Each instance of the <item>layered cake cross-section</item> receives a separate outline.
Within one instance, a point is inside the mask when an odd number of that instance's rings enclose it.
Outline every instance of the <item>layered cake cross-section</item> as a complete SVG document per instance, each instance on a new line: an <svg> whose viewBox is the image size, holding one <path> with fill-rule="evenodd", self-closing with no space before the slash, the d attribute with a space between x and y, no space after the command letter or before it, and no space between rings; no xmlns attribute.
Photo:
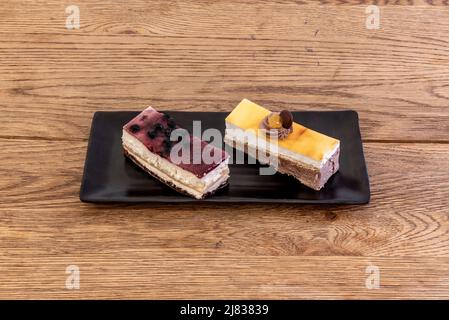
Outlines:
<svg viewBox="0 0 449 320"><path fill-rule="evenodd" d="M206 142L182 129L169 115L157 111L150 106L123 127L122 140L125 155L152 176L181 193L189 195L197 199L201 199L212 194L217 190L227 185L229 176L229 170L228 166L229 156L225 151ZM177 137L172 133L176 130L180 133ZM207 159L203 155L208 155Z"/></svg>
<svg viewBox="0 0 449 320"><path fill-rule="evenodd" d="M293 121L293 116L289 111L273 112L248 100L244 99L226 118L226 127L225 142L235 148L255 156L262 163L268 163L267 158L258 155L265 155L276 158L276 170L281 173L291 175L305 185L315 190L320 190L334 173L338 171L339 167L340 141L305 127ZM263 143L259 143L262 139Z"/></svg>

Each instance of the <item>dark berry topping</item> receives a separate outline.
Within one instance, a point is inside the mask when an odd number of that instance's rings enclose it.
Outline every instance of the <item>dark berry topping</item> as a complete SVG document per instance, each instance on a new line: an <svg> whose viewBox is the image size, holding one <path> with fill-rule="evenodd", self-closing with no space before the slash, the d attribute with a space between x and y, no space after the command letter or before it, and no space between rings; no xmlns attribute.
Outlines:
<svg viewBox="0 0 449 320"><path fill-rule="evenodd" d="M168 127L172 129L176 128L176 124L173 120L169 120L167 124Z"/></svg>
<svg viewBox="0 0 449 320"><path fill-rule="evenodd" d="M169 139L173 130L171 128L167 128L164 130L164 133Z"/></svg>
<svg viewBox="0 0 449 320"><path fill-rule="evenodd" d="M163 145L165 150L169 152L171 151L172 147L172 141L168 140L164 140Z"/></svg>
<svg viewBox="0 0 449 320"><path fill-rule="evenodd" d="M136 133L140 131L140 126L136 124L134 124L130 126L130 130L132 133Z"/></svg>
<svg viewBox="0 0 449 320"><path fill-rule="evenodd" d="M168 114L163 114L163 118L162 116L163 119L168 121L172 119L171 118Z"/></svg>
<svg viewBox="0 0 449 320"><path fill-rule="evenodd" d="M172 145L170 141L168 140L163 140L161 146L159 153L160 155L165 157L169 157L172 147Z"/></svg>
<svg viewBox="0 0 449 320"><path fill-rule="evenodd" d="M147 118L146 114L145 116L144 114L141 118L142 121L146 120Z"/></svg>
<svg viewBox="0 0 449 320"><path fill-rule="evenodd" d="M154 130L155 132L160 131L164 130L163 129L163 127L160 123L156 123L154 126Z"/></svg>
<svg viewBox="0 0 449 320"><path fill-rule="evenodd" d="M150 139L154 139L157 135L157 132L153 131L148 131L147 134Z"/></svg>

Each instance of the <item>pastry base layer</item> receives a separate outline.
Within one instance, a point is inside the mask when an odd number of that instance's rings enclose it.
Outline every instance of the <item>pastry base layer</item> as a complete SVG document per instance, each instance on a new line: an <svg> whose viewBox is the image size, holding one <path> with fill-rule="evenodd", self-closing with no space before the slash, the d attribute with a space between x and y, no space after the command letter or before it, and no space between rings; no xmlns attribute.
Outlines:
<svg viewBox="0 0 449 320"><path fill-rule="evenodd" d="M318 191L323 188L323 187L328 180L339 168L339 148L336 151L322 167L320 168L315 167L292 160L280 154L278 156L278 165L277 170L278 172L292 176L308 187ZM256 155L257 149L253 146L247 144L249 143L242 143L233 139L229 136L225 136L224 141L230 146L243 152ZM267 156L271 156L267 149L263 151ZM264 163L262 159L258 159L260 163Z"/></svg>
<svg viewBox="0 0 449 320"><path fill-rule="evenodd" d="M222 181L218 181L213 185L208 188L209 191L205 193L201 193L200 191L194 189L171 178L167 175L159 170L155 168L143 163L139 156L135 154L124 145L124 154L137 165L146 172L152 176L173 189L178 192L186 195L191 196L197 199L203 199L215 193L216 191L225 187L228 185L228 179Z"/></svg>

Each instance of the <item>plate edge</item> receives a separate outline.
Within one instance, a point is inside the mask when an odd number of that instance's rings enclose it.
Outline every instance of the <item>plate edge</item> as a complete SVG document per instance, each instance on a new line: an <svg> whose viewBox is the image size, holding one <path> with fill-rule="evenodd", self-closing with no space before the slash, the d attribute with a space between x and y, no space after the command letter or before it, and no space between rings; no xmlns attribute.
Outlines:
<svg viewBox="0 0 449 320"><path fill-rule="evenodd" d="M86 199L85 190L84 192L85 187L86 173L88 165L87 165L89 158L89 152L91 149L91 144L92 146L94 128L95 128L94 124L97 119L99 114L104 113L104 111L95 111L92 117L91 124L91 126L88 141L85 158L83 171L80 188L79 195L79 197L80 201L85 202L90 202Z"/></svg>

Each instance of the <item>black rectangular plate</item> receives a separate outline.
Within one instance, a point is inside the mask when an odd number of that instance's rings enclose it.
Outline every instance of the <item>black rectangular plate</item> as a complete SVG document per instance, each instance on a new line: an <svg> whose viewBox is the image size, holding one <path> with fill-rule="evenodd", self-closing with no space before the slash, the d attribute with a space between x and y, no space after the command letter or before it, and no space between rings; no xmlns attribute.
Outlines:
<svg viewBox="0 0 449 320"><path fill-rule="evenodd" d="M113 202L132 203L150 202L177 203L207 202L248 203L294 203L327 204L363 204L369 202L370 194L369 181L363 151L357 113L353 111L331 111L329 112L293 112L295 121L310 128L341 140L340 170L330 179L322 190L315 191L303 185L293 178L282 174L268 175L259 175L260 164L230 164L230 176L229 185L215 194L203 200L197 200L178 193L147 174L124 156L121 142L122 126L138 114L138 112L96 112L93 119L80 194L80 199L85 202L109 203ZM219 129L224 136L225 122L224 120L228 113L222 112L167 112L183 127L190 130L195 119L201 121L202 131L211 128Z"/></svg>

